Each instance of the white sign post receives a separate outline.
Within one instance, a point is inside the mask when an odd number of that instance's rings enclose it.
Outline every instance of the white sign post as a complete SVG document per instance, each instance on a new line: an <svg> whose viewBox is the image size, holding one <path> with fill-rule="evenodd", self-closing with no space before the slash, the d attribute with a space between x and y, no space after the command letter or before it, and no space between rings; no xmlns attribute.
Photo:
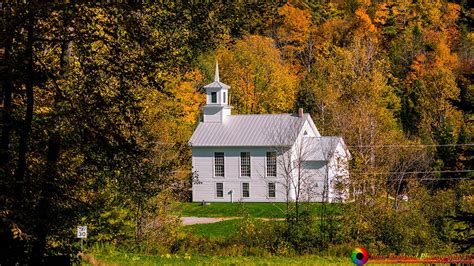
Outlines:
<svg viewBox="0 0 474 266"><path fill-rule="evenodd" d="M77 229L77 238L80 238L81 240L81 252L83 249L83 239L86 238L87 238L87 226L78 226Z"/></svg>

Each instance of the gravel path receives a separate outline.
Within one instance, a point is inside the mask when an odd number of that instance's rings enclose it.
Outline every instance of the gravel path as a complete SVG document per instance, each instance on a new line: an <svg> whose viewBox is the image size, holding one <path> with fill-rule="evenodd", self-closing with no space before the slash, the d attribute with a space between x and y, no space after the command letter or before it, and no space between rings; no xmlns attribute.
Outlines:
<svg viewBox="0 0 474 266"><path fill-rule="evenodd" d="M181 217L181 222L182 220L183 225L204 224L207 224L219 222L223 221L228 220L238 219L240 217L221 217L217 218L209 217Z"/></svg>
<svg viewBox="0 0 474 266"><path fill-rule="evenodd" d="M217 217L219 218L213 217L181 217L181 222L182 220L183 225L204 224L206 224L215 223L223 221L228 220L240 219L242 217ZM283 218L256 218L263 221L282 220L286 220Z"/></svg>

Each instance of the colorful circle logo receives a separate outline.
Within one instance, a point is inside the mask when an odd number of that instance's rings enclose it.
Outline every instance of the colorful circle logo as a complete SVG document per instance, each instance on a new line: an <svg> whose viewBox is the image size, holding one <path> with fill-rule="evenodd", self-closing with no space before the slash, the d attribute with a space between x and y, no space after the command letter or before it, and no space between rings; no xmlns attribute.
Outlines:
<svg viewBox="0 0 474 266"><path fill-rule="evenodd" d="M360 247L353 249L351 257L353 262L357 265L364 265L368 260L368 254L365 248L361 247Z"/></svg>

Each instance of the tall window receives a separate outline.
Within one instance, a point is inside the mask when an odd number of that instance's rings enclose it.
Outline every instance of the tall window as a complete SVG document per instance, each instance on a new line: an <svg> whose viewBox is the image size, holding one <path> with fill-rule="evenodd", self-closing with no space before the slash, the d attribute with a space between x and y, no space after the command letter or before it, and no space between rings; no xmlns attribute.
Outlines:
<svg viewBox="0 0 474 266"><path fill-rule="evenodd" d="M222 152L215 152L214 157L215 155L214 161L214 165L215 169L214 174L216 177L224 177L225 170L224 159L224 153Z"/></svg>
<svg viewBox="0 0 474 266"><path fill-rule="evenodd" d="M226 103L226 92L223 92L223 103Z"/></svg>
<svg viewBox="0 0 474 266"><path fill-rule="evenodd" d="M276 194L276 184L274 183L268 183L268 197L271 198L275 198Z"/></svg>
<svg viewBox="0 0 474 266"><path fill-rule="evenodd" d="M242 183L242 197L247 198L251 195L250 194L249 183Z"/></svg>
<svg viewBox="0 0 474 266"><path fill-rule="evenodd" d="M216 183L216 197L219 198L223 198L223 183Z"/></svg>
<svg viewBox="0 0 474 266"><path fill-rule="evenodd" d="M276 163L276 152L267 152L266 157L266 175L269 176L276 177L277 166Z"/></svg>
<svg viewBox="0 0 474 266"><path fill-rule="evenodd" d="M211 103L217 103L217 92L211 92Z"/></svg>
<svg viewBox="0 0 474 266"><path fill-rule="evenodd" d="M241 176L250 177L251 175L251 166L250 153L248 152L241 152Z"/></svg>

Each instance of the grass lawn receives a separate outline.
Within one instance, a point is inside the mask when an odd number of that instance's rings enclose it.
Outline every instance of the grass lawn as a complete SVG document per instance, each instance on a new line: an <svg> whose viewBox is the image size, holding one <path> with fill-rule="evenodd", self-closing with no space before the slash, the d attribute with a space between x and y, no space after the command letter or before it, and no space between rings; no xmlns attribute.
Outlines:
<svg viewBox="0 0 474 266"><path fill-rule="evenodd" d="M237 265L241 264L248 265L352 265L350 258L336 258L312 256L284 257L256 257L248 256L242 257L210 256L172 255L154 256L140 255L117 252L105 254L93 254L94 258L105 265ZM91 265L85 262L84 261L82 265Z"/></svg>
<svg viewBox="0 0 474 266"><path fill-rule="evenodd" d="M238 232L238 225L241 221L239 218L234 220L228 220L220 222L208 224L197 224L185 226L185 230L193 233L194 235L206 237L210 239L218 239L230 237L234 235Z"/></svg>
<svg viewBox="0 0 474 266"><path fill-rule="evenodd" d="M197 224L185 226L184 229L198 236L206 237L213 240L218 239L224 239L236 235L238 232L238 226L242 219L235 219L231 220L228 220L220 222L208 224ZM279 223L284 221L263 221L266 223Z"/></svg>
<svg viewBox="0 0 474 266"><path fill-rule="evenodd" d="M170 254L161 256L141 255L115 251L113 252L96 254L92 254L95 260L103 265L142 265L146 266L153 265L354 265L349 257L323 257L314 255L290 257L277 257L279 256L267 257L239 256L218 256L184 255L172 255ZM421 263L403 264L396 264L397 265L425 265ZM82 260L81 265L93 265ZM393 265L395 264L376 263L376 265ZM368 263L370 264L370 258Z"/></svg>
<svg viewBox="0 0 474 266"><path fill-rule="evenodd" d="M187 217L191 216L198 217L238 217L242 216L240 210L241 208L239 203L213 203L203 206L199 203L194 203L187 202L183 203L177 203L177 208L181 215ZM268 218L285 218L286 203L241 203L247 210L251 217ZM305 204L313 214L318 214L322 205L319 203L305 203ZM329 210L333 210L340 215L341 211L340 204L328 204L327 206Z"/></svg>

